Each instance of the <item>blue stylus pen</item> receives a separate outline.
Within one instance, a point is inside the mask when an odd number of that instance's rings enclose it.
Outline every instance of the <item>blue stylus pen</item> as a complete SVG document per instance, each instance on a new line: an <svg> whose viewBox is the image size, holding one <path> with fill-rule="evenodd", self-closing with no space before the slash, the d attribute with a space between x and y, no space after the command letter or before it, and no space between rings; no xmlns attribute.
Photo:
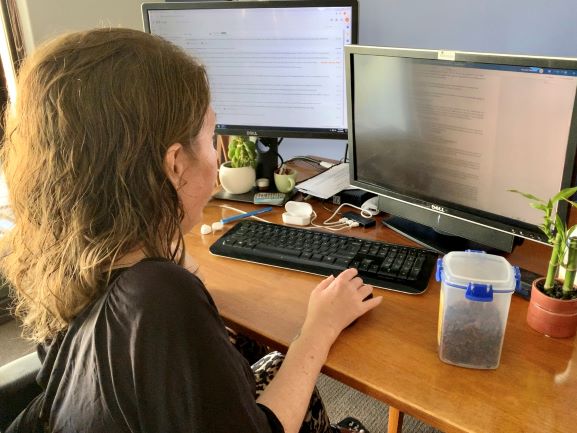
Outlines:
<svg viewBox="0 0 577 433"><path fill-rule="evenodd" d="M221 223L224 224L241 219L249 217L263 213L268 212L272 210L271 206L267 207L248 212L234 216L227 218L221 219Z"/></svg>

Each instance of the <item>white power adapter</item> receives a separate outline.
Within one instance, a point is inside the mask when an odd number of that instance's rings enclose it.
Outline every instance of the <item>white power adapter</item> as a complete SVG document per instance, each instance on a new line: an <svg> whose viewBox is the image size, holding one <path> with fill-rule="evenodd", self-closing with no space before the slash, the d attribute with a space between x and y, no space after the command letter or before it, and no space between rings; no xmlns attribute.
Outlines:
<svg viewBox="0 0 577 433"><path fill-rule="evenodd" d="M288 201L285 205L285 211L282 215L282 219L285 224L301 226L306 226L310 224L313 213L312 207L309 203L292 201Z"/></svg>
<svg viewBox="0 0 577 433"><path fill-rule="evenodd" d="M376 196L364 202L361 206L363 216L367 217L368 216L375 216L379 214L378 203L378 196Z"/></svg>

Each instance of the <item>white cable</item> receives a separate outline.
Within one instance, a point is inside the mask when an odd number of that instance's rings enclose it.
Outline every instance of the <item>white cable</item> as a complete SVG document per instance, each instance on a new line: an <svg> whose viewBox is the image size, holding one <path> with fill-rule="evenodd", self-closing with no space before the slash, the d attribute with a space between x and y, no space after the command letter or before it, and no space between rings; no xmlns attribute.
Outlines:
<svg viewBox="0 0 577 433"><path fill-rule="evenodd" d="M338 224L341 222L337 223L335 222L331 223L329 221L335 217L339 211L344 205L345 204L341 204L333 213L333 214L324 221L323 220L323 225L329 225Z"/></svg>
<svg viewBox="0 0 577 433"><path fill-rule="evenodd" d="M358 208L359 209L361 209L361 216L365 218L371 218L375 216L370 210Z"/></svg>
<svg viewBox="0 0 577 433"><path fill-rule="evenodd" d="M358 227L360 225L358 222L351 219L346 218L342 218L338 221L342 221L345 224L350 228Z"/></svg>
<svg viewBox="0 0 577 433"><path fill-rule="evenodd" d="M322 228L332 231L337 231L358 227L361 225L356 221L345 218L340 218L339 221L331 221L338 213L342 207L346 206L354 208L361 211L361 216L367 218L371 218L372 214L366 210L354 205L347 203L342 203L333 213L333 214L324 221L322 225L315 224L314 221L318 215L313 212L313 217L311 221L311 225L315 227Z"/></svg>
<svg viewBox="0 0 577 433"><path fill-rule="evenodd" d="M313 223L317 217L316 211L312 213L311 225L318 228L322 228L331 231L340 231L345 229L349 229L360 226L358 222L342 218L337 221L331 222L329 221L335 217L342 207L347 206L360 210L363 217L368 218L372 217L372 214L364 209L349 203L342 203L333 213L333 214L320 225ZM245 213L245 211L226 205L220 204L214 206L238 212L240 214ZM268 223L271 222L256 216L251 216L251 218Z"/></svg>
<svg viewBox="0 0 577 433"><path fill-rule="evenodd" d="M368 211L357 206L353 205L349 203L342 203L333 213L332 215L323 222L323 224L327 225L331 225L335 223L329 223L330 220L336 216L336 215L343 206L348 206L356 209L361 210L361 216L365 217L366 218L371 218L373 215Z"/></svg>
<svg viewBox="0 0 577 433"><path fill-rule="evenodd" d="M314 223L314 219L315 220L317 216L316 212L313 211L313 217L311 221L311 225L318 228L321 228L332 231L339 231L341 230L350 228L348 224L344 223L337 223L341 225L342 226L338 227L333 226L329 227L325 225L319 225Z"/></svg>
<svg viewBox="0 0 577 433"><path fill-rule="evenodd" d="M327 225L332 223L329 223L329 221L335 217L339 212L342 207L346 205L346 203L342 203L333 213L333 214L324 221L323 224Z"/></svg>

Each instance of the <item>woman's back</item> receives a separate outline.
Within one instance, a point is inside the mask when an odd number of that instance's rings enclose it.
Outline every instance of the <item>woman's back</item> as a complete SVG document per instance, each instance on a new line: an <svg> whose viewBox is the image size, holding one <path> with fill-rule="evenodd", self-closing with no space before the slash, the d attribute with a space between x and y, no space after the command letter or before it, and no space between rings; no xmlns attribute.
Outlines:
<svg viewBox="0 0 577 433"><path fill-rule="evenodd" d="M116 271L116 277L105 294L77 317L66 332L47 346L39 381L45 389L43 406L51 432L73 433L90 427L90 431L107 432L173 432L196 431L229 432L241 428L243 432L270 431L267 418L254 401L254 379L248 364L229 342L224 326L208 293L198 278L181 267L161 259L147 259L127 269Z"/></svg>

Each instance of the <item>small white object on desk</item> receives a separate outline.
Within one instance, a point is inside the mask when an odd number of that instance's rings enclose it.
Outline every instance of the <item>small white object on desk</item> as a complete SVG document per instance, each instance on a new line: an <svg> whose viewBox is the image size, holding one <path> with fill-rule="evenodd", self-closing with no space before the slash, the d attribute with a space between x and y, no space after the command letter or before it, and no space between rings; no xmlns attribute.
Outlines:
<svg viewBox="0 0 577 433"><path fill-rule="evenodd" d="M285 209L287 211L282 214L282 219L285 224L301 226L306 226L310 224L312 219L313 211L312 206L308 203L292 201L286 202Z"/></svg>
<svg viewBox="0 0 577 433"><path fill-rule="evenodd" d="M211 233L212 231L211 225L203 224L200 229L200 233L203 235L206 235Z"/></svg>
<svg viewBox="0 0 577 433"><path fill-rule="evenodd" d="M378 215L380 212L378 206L378 196L374 197L373 197L366 201L361 205L361 210L366 213L370 215L371 217L374 216Z"/></svg>
<svg viewBox="0 0 577 433"><path fill-rule="evenodd" d="M270 186L270 182L268 178L260 178L256 180L256 185L259 191L264 191L268 190L269 186Z"/></svg>

